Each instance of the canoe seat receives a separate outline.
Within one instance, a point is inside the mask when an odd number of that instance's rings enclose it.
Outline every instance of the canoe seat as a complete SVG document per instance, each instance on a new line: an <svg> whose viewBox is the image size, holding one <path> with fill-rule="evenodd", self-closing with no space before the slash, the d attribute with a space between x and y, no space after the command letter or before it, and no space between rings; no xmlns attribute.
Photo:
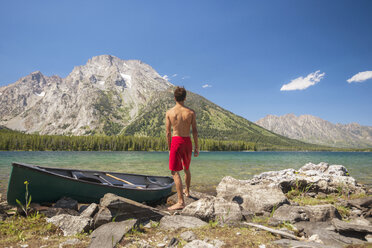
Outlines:
<svg viewBox="0 0 372 248"><path fill-rule="evenodd" d="M72 171L72 176L76 179L89 182L101 183L102 184L108 184L102 180L98 177L82 174L84 173L77 171Z"/></svg>

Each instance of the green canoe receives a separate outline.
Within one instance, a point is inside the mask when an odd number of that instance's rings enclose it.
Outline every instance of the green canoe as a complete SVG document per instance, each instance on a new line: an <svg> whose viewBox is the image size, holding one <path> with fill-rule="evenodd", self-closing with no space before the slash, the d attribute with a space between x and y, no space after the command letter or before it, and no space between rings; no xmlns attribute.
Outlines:
<svg viewBox="0 0 372 248"><path fill-rule="evenodd" d="M107 193L111 193L139 202L144 202L149 203L158 201L170 195L172 187L174 183L172 178L159 176L150 176L133 174L85 170L67 169L53 168L17 163L12 163L12 169L8 184L7 199L8 203L12 205L16 205L16 199L20 200L23 204L25 201L25 194L26 188L24 182L28 181L29 194L32 198L32 202L38 203L55 202L64 196L73 198L81 203L90 203L94 202L99 203L99 200Z"/></svg>

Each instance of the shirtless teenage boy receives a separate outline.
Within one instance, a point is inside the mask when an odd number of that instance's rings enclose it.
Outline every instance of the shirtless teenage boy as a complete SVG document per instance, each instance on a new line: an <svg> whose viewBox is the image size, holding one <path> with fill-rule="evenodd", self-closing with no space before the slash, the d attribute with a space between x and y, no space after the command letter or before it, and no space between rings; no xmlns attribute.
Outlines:
<svg viewBox="0 0 372 248"><path fill-rule="evenodd" d="M173 176L178 196L178 202L167 209L172 210L182 209L185 207L183 192L188 198L189 194L191 178L189 167L191 161L192 147L190 136L190 126L192 130L194 142L194 157L199 156L198 141L198 136L196 122L196 116L194 111L184 106L184 102L186 98L186 90L182 87L177 87L174 92L174 97L176 104L174 107L167 111L166 116L166 134L168 143L169 155L169 168ZM179 172L183 169L185 173L185 180L186 188L182 193L182 181ZM171 135L171 128L173 128L173 136Z"/></svg>

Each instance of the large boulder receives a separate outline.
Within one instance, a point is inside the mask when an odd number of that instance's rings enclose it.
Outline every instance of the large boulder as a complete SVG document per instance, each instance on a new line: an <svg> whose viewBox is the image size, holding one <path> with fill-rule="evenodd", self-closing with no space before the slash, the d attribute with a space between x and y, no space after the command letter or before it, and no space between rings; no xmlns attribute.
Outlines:
<svg viewBox="0 0 372 248"><path fill-rule="evenodd" d="M185 215L193 216L201 219L207 221L214 219L214 197L206 197L193 202L189 204L183 209L181 213Z"/></svg>
<svg viewBox="0 0 372 248"><path fill-rule="evenodd" d="M94 230L90 236L91 237L91 241L88 247L89 248L109 248L116 247L116 244L122 239L125 234L133 228L137 221L138 220L133 219L120 222L112 222L105 224Z"/></svg>
<svg viewBox="0 0 372 248"><path fill-rule="evenodd" d="M58 215L51 218L47 218L47 222L51 223L58 227L63 231L64 235L64 236L68 236L77 234L82 232L86 232L90 230L92 226L92 218L88 217L74 216L66 214L60 214L62 215Z"/></svg>
<svg viewBox="0 0 372 248"><path fill-rule="evenodd" d="M245 211L252 212L256 214L263 214L266 212L271 212L275 208L285 204L289 203L286 197L280 189L276 186L271 186L263 184L251 184L250 180L238 180L228 176L223 178L217 187L217 197L222 198L228 201L234 201L240 205Z"/></svg>
<svg viewBox="0 0 372 248"><path fill-rule="evenodd" d="M173 216L164 216L160 221L160 225L158 226L162 229L167 230L176 230L182 228L194 228L201 227L209 224L195 217L189 216L175 215Z"/></svg>
<svg viewBox="0 0 372 248"><path fill-rule="evenodd" d="M264 172L258 175L255 175L251 180L247 180L246 183L253 184L266 184L272 186L279 186L285 194L293 188L301 188L303 189L307 187L308 192L317 192L330 193L339 192L342 188L346 189L351 193L366 193L362 186L356 182L354 178L350 176L346 168L342 165L330 165L327 163L322 162L318 164L307 163L297 171L293 169L288 169L277 171Z"/></svg>
<svg viewBox="0 0 372 248"><path fill-rule="evenodd" d="M284 205L275 210L275 211L271 219L270 218L270 223L276 223L278 224L286 222L293 223L291 224L301 221L308 221L309 219L309 215L310 215L308 210L306 207L298 206Z"/></svg>
<svg viewBox="0 0 372 248"><path fill-rule="evenodd" d="M275 225L286 222L294 223L302 221L323 222L330 221L335 218L340 219L341 217L339 213L333 205L327 204L325 205L301 206L284 205L275 210L274 214L270 220L270 224L274 224Z"/></svg>
<svg viewBox="0 0 372 248"><path fill-rule="evenodd" d="M333 219L332 222L333 225L337 231L342 233L349 232L355 232L359 233L372 234L372 225L367 221L363 223L364 222L356 220L353 222L347 222L336 219Z"/></svg>
<svg viewBox="0 0 372 248"><path fill-rule="evenodd" d="M369 209L371 209L372 207L372 196L367 197L361 198L349 200L347 201L347 205L350 207L354 207L362 210Z"/></svg>
<svg viewBox="0 0 372 248"><path fill-rule="evenodd" d="M158 220L168 213L159 210L123 197L108 193L100 200L99 209L97 213L94 217L94 223L95 229L101 225L111 221L112 221L114 217L116 222L135 218L141 222L151 219L152 220Z"/></svg>
<svg viewBox="0 0 372 248"><path fill-rule="evenodd" d="M331 222L318 222L305 221L294 224L297 229L302 230L306 238L310 238L312 236L317 235L324 245L324 247L339 247L341 248L347 245L356 244L360 244L365 242L363 236L358 236L350 235L352 236L342 235L345 233L340 233L336 231Z"/></svg>
<svg viewBox="0 0 372 248"><path fill-rule="evenodd" d="M182 214L185 215L194 216L201 219L206 221L215 220L219 221L221 223L228 223L240 221L243 219L243 216L238 203L232 201L228 201L222 198L213 197L209 196L211 197L203 198L188 205L182 210Z"/></svg>
<svg viewBox="0 0 372 248"><path fill-rule="evenodd" d="M333 205L329 204L324 204L326 205L318 205L306 206L306 209L308 209L310 214L309 215L310 222L311 221L315 222L320 221L329 221L335 218L340 219L341 219L341 216L338 211Z"/></svg>

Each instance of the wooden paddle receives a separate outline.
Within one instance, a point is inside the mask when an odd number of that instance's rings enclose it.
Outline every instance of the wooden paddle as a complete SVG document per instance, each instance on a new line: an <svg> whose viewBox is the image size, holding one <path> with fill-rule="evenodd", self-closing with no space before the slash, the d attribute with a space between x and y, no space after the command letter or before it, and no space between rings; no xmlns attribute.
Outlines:
<svg viewBox="0 0 372 248"><path fill-rule="evenodd" d="M106 176L108 176L115 179L119 181L125 182L127 184L132 185L137 187L135 188L142 189L143 189L143 187L137 186L134 184L130 182L120 178L114 176L108 173L106 173Z"/></svg>

